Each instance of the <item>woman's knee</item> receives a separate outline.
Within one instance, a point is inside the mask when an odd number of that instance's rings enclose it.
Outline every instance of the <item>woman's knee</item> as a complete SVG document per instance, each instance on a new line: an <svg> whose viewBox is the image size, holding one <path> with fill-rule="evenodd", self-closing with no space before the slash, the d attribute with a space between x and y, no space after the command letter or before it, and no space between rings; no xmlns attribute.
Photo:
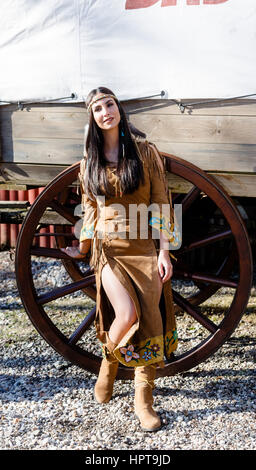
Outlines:
<svg viewBox="0 0 256 470"><path fill-rule="evenodd" d="M102 270L102 281L103 287L111 303L115 313L116 318L128 325L131 325L137 321L137 315L135 307L134 302L130 295L124 286L120 282L113 272L107 263Z"/></svg>
<svg viewBox="0 0 256 470"><path fill-rule="evenodd" d="M137 315L136 310L133 304L132 300L131 300L129 305L120 305L115 311L116 318L121 322L127 326L132 326L137 320Z"/></svg>

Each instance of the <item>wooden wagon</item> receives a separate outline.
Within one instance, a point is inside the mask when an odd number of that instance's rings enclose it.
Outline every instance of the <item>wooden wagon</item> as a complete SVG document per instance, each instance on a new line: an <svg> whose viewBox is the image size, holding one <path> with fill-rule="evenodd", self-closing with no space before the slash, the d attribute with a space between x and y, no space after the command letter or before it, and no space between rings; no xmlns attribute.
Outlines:
<svg viewBox="0 0 256 470"><path fill-rule="evenodd" d="M168 183L173 195L173 204L182 204L183 217L182 228L182 246L174 253L178 260L174 263L173 294L177 316L179 339L179 348L164 368L158 370L158 376L171 375L190 369L208 358L231 336L246 308L252 284L253 266L252 252L255 243L256 151L255 129L256 125L256 100L245 99L223 100L186 100L182 103L163 99L143 99L123 102L129 121L147 134L147 139L154 142L165 157ZM16 271L17 283L23 304L32 322L44 339L60 354L69 361L92 372L98 371L102 354L92 348L93 323L95 312L95 277L87 262L73 261L58 248L78 242L71 228L78 222L77 208L80 202L77 179L79 162L83 155L84 129L87 122L87 114L83 103L67 104L51 104L36 103L30 104L0 106L1 143L0 166L0 189L27 189L46 186L28 211L24 202L7 213L2 210L2 220L20 223L24 219L16 247ZM91 306L90 310L82 309L82 316L75 325L70 321L70 329L54 320L49 308L56 299L68 299L68 295L81 290ZM46 258L59 259L70 279L65 285L39 292L36 285L36 274L32 267L32 260L42 260ZM49 225L55 228L47 234L55 240L56 248L39 247L37 242ZM130 378L134 372L130 369L120 365L118 378ZM220 295L226 292L229 305L221 306ZM187 325L179 331L179 315Z"/></svg>

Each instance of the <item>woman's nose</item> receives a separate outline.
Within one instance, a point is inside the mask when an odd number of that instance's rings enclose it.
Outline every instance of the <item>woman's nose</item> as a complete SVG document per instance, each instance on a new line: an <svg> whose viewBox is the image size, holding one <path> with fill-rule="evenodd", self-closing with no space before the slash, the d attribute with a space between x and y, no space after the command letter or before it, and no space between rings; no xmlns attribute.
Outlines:
<svg viewBox="0 0 256 470"><path fill-rule="evenodd" d="M107 106L103 106L103 115L105 116L109 114L109 111Z"/></svg>

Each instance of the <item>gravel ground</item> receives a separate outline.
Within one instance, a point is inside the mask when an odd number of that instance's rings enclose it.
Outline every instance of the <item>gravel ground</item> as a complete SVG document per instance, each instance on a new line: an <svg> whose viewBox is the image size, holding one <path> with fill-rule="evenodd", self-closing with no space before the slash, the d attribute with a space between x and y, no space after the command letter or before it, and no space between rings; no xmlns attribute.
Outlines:
<svg viewBox="0 0 256 470"><path fill-rule="evenodd" d="M230 338L213 356L193 369L175 376L157 379L154 394L155 408L161 416L163 427L157 433L146 433L140 430L138 422L134 416L133 403L134 392L132 381L116 380L113 398L108 404L100 405L94 400L93 393L96 376L69 363L55 352L36 331L25 313L17 292L13 262L8 252L0 252L1 309L0 314L1 332L0 336L1 346L0 384L1 396L0 418L1 422L0 437L0 449L5 450L11 449L28 450L107 450L255 450L256 438L255 413L256 409L255 394L255 353L256 288L252 288L251 296L245 313L237 328ZM61 283L62 273L47 268L45 262L42 271L38 266L33 267L38 273L38 282L43 286L50 282ZM80 299L79 293L72 296L74 315ZM220 301L229 297L228 289ZM191 335L196 333L190 325ZM182 318L178 327L183 328Z"/></svg>

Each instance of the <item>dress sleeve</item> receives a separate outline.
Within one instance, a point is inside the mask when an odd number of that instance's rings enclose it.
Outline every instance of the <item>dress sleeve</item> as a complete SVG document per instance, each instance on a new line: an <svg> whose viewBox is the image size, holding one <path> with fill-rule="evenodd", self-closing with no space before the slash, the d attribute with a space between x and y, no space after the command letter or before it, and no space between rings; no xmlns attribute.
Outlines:
<svg viewBox="0 0 256 470"><path fill-rule="evenodd" d="M174 213L172 205L172 200L166 177L166 172L163 159L154 144L149 143L148 145L150 162L149 163L149 168L151 187L151 205L156 203L156 208L152 207L151 216L149 221L149 225L156 230L161 231L174 249L179 243L179 239L174 221Z"/></svg>
<svg viewBox="0 0 256 470"><path fill-rule="evenodd" d="M78 176L80 181L81 199L82 208L83 212L83 221L79 239L81 243L82 242L88 239L92 239L94 234L95 227L97 219L97 203L95 199L92 195L88 195L85 190L86 166L86 161L84 157L80 164L80 172Z"/></svg>

